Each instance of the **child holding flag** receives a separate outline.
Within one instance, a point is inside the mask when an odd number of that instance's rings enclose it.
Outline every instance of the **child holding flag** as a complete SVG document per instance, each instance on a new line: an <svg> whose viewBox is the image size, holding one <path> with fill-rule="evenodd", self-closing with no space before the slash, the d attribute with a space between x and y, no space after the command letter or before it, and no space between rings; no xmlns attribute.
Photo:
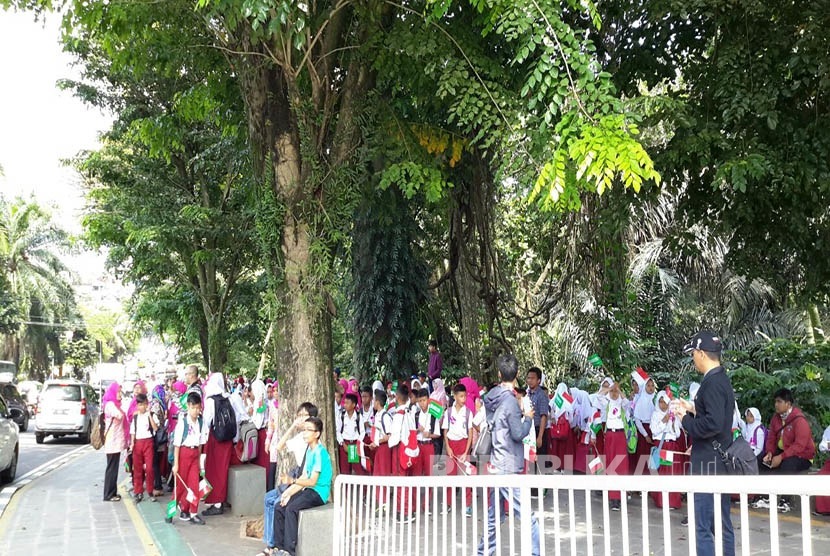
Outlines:
<svg viewBox="0 0 830 556"><path fill-rule="evenodd" d="M603 386L597 395L596 402L599 406L605 408L605 427L604 438L605 474L610 475L629 475L629 460L624 419L629 409L629 402L621 392L619 384L607 377L603 382ZM621 508L621 491L609 491L610 509L619 512Z"/></svg>
<svg viewBox="0 0 830 556"><path fill-rule="evenodd" d="M659 475L683 475L683 459L680 448L681 427L680 422L669 409L672 397L669 390L658 393L657 402L650 423L650 428L654 442L658 443L660 466L658 471ZM670 492L668 498L670 509L678 509L681 505L681 492ZM652 492L651 496L658 508L663 508L663 498L661 492Z"/></svg>
<svg viewBox="0 0 830 556"><path fill-rule="evenodd" d="M202 440L207 432L201 415L202 403L202 397L196 392L192 392L187 395L187 414L180 414L173 434L174 458L172 471L176 478L175 497L181 510L180 519L184 521L189 521L193 524L204 525L205 523L198 514L200 472L203 468L202 455ZM172 517L168 513L168 519Z"/></svg>
<svg viewBox="0 0 830 556"><path fill-rule="evenodd" d="M347 393L344 397L342 409L337 413L336 426L336 439L339 447L338 452L340 473L346 474L363 475L363 468L360 464L359 444L363 442L364 432L362 415L356 410L358 402L357 394Z"/></svg>
<svg viewBox="0 0 830 556"><path fill-rule="evenodd" d="M396 388L396 406L394 410L388 444L392 452L392 476L413 476L413 461L418 455L417 433L414 422L414 417L409 405L409 389L406 385L402 384ZM408 489L399 487L396 491L396 505L399 522L408 523L414 519L413 509L408 498Z"/></svg>
<svg viewBox="0 0 830 556"><path fill-rule="evenodd" d="M559 383L550 402L551 425L550 430L550 455L554 457L553 462L553 471L572 469L576 449L571 424L574 400L565 383Z"/></svg>
<svg viewBox="0 0 830 556"><path fill-rule="evenodd" d="M445 413L442 428L445 432L445 452L448 457L446 472L448 476L461 474L461 466L467 463L470 451L472 439L472 413L466 404L467 398L467 390L463 384L456 384L453 388L454 403ZM467 500L466 509L468 515L472 517L472 493L469 488L466 493ZM447 510L451 507L453 501L450 496L450 490L447 488Z"/></svg>
<svg viewBox="0 0 830 556"><path fill-rule="evenodd" d="M417 394L417 407L415 413L415 424L417 431L417 439L419 447L419 453L413 462L413 476L432 476L432 467L434 459L434 440L441 437L440 432L441 420L444 410L436 401L430 401L428 388L421 388ZM432 491L427 491L423 499L424 509L429 512L429 495Z"/></svg>

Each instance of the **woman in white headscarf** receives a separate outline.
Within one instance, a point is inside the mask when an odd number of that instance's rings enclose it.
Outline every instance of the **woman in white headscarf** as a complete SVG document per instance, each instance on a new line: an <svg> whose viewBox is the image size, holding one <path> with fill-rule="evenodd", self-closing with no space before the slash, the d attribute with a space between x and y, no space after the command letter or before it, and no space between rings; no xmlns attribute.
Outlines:
<svg viewBox="0 0 830 556"><path fill-rule="evenodd" d="M764 452L767 434L767 430L763 423L760 412L756 407L750 407L745 414L746 422L743 432L743 436L753 449L756 457Z"/></svg>
<svg viewBox="0 0 830 556"><path fill-rule="evenodd" d="M448 397L446 393L443 379L438 378L433 380L433 390L430 395L430 399L437 401L442 407L446 408L448 401Z"/></svg>
<svg viewBox="0 0 830 556"><path fill-rule="evenodd" d="M636 452L630 455L630 467L632 474L649 475L647 460L651 447L657 441L653 436L650 423L655 409L656 381L649 377L638 395L634 398L633 417L637 429L638 439Z"/></svg>
<svg viewBox="0 0 830 556"><path fill-rule="evenodd" d="M204 465L205 477L213 488L204 502L209 506L203 513L204 517L223 514L222 504L227 500L228 472L234 445L233 438L221 441L217 439L214 432L217 413L224 413L224 406L235 417L229 396L225 388L225 382L222 373L212 373L205 386L205 395L203 415L204 429L207 435L204 451L205 464Z"/></svg>
<svg viewBox="0 0 830 556"><path fill-rule="evenodd" d="M257 455L253 463L262 467L268 471L270 460L269 453L265 451L265 446L269 416L269 406L267 396L267 388L264 382L260 379L255 379L251 385L251 390L253 397L253 410L251 416L252 423L256 426L258 432Z"/></svg>
<svg viewBox="0 0 830 556"><path fill-rule="evenodd" d="M598 455L595 445L595 437L591 429L591 425L595 411L593 407L589 396L587 392L575 388L571 391L574 398L574 411L575 431L578 435L575 451L574 466L574 472L581 474L587 473L587 462Z"/></svg>
<svg viewBox="0 0 830 556"><path fill-rule="evenodd" d="M661 475L683 475L685 456L682 455L680 440L682 433L680 422L669 409L671 399L667 392L663 391L658 394L650 422L650 430L655 443L659 448L662 441L661 451L665 451L665 461L671 461L670 464L660 465L658 472ZM668 497L669 505L671 509L681 508L681 492L671 492ZM650 494L658 508L663 508L662 493L655 491Z"/></svg>

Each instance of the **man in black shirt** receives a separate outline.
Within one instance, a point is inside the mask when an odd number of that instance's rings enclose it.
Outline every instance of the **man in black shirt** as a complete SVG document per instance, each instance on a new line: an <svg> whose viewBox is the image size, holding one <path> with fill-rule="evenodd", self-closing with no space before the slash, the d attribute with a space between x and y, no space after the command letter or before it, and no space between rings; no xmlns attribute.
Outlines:
<svg viewBox="0 0 830 556"><path fill-rule="evenodd" d="M734 391L721 363L722 342L718 336L711 332L703 331L695 335L684 348L684 353L691 355L696 369L704 375L693 403L682 399L673 405L675 414L682 419L682 425L692 439L691 475L715 475L726 474L726 467L714 448L713 441L718 441L724 448L732 444L732 424L735 401ZM694 497L696 529L697 556L715 556L714 494L696 493ZM735 556L734 535L730 512L730 495L720 495L723 536L723 556Z"/></svg>

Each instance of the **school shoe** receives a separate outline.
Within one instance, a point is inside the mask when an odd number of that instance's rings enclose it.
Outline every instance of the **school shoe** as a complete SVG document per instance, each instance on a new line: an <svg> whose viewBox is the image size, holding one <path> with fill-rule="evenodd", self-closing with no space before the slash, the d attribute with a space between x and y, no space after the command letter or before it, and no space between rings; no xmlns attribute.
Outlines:
<svg viewBox="0 0 830 556"><path fill-rule="evenodd" d="M205 525L205 521L197 514L192 515L189 520L191 524L198 525Z"/></svg>
<svg viewBox="0 0 830 556"><path fill-rule="evenodd" d="M202 516L208 517L211 516L221 515L225 512L224 511L221 507L212 506L202 512Z"/></svg>
<svg viewBox="0 0 830 556"><path fill-rule="evenodd" d="M142 493L140 493L134 495L134 499L135 503L139 503L143 501L144 497Z"/></svg>
<svg viewBox="0 0 830 556"><path fill-rule="evenodd" d="M410 523L414 521L415 517L413 513L407 514L402 513L397 516L396 521L399 523Z"/></svg>
<svg viewBox="0 0 830 556"><path fill-rule="evenodd" d="M688 525L688 516L684 516L680 523L684 526Z"/></svg>
<svg viewBox="0 0 830 556"><path fill-rule="evenodd" d="M473 516L472 507L467 507L465 512L465 516L470 518Z"/></svg>
<svg viewBox="0 0 830 556"><path fill-rule="evenodd" d="M181 511L180 514L179 519L182 521L189 521L190 519L190 514L184 511Z"/></svg>
<svg viewBox="0 0 830 556"><path fill-rule="evenodd" d="M779 501L777 508L779 513L788 513L791 511L791 507L789 503L785 501L781 501L780 503Z"/></svg>
<svg viewBox="0 0 830 556"><path fill-rule="evenodd" d="M751 506L755 509L768 509L771 507L768 499L766 498L759 498L759 499L755 501Z"/></svg>
<svg viewBox="0 0 830 556"><path fill-rule="evenodd" d="M445 506L441 512L439 513L442 515L447 515L453 512L453 506Z"/></svg>
<svg viewBox="0 0 830 556"><path fill-rule="evenodd" d="M613 511L620 511L621 509L621 502L618 500L614 500L610 501L610 509Z"/></svg>

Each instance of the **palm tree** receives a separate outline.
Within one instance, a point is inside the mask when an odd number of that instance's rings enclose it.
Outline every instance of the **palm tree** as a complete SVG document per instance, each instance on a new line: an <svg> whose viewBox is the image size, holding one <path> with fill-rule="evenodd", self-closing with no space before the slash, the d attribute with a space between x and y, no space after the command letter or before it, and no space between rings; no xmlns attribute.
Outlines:
<svg viewBox="0 0 830 556"><path fill-rule="evenodd" d="M35 371L44 371L48 363L48 349L59 357L55 350L56 343L52 337L56 332L52 326L74 312L74 294L70 282L70 272L57 254L68 245L66 234L54 226L47 211L33 200L15 199L12 203L0 198L0 275L8 287L5 295L0 301L0 313L11 308L12 318L18 322L7 328L2 348L2 356L20 364L23 357L23 367L36 367Z"/></svg>

